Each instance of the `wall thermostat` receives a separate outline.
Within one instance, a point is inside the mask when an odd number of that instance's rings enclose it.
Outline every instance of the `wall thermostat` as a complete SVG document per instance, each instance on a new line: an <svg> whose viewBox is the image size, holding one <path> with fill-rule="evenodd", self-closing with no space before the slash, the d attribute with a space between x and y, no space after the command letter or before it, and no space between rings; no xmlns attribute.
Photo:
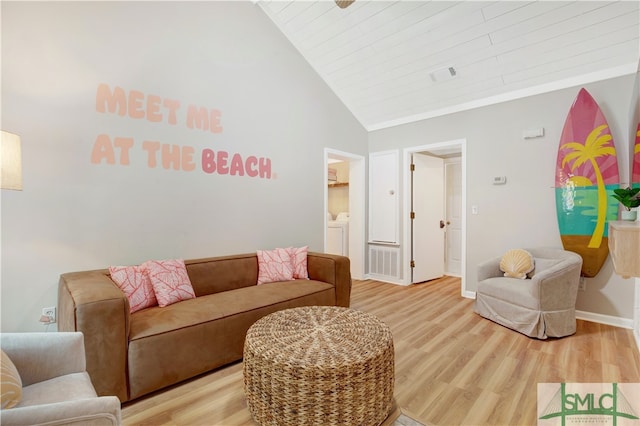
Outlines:
<svg viewBox="0 0 640 426"><path fill-rule="evenodd" d="M529 139L543 137L544 135L544 129L542 126L541 128L527 129L523 131L523 138L525 139Z"/></svg>
<svg viewBox="0 0 640 426"><path fill-rule="evenodd" d="M493 184L496 185L501 185L506 184L506 176L497 176L493 178Z"/></svg>

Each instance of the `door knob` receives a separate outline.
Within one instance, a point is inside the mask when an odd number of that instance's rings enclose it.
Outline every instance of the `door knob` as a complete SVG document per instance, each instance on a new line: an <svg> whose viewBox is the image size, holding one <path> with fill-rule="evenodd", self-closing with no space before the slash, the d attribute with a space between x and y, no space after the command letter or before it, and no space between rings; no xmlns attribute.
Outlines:
<svg viewBox="0 0 640 426"><path fill-rule="evenodd" d="M444 228L445 226L445 224L443 220L440 220L440 229Z"/></svg>

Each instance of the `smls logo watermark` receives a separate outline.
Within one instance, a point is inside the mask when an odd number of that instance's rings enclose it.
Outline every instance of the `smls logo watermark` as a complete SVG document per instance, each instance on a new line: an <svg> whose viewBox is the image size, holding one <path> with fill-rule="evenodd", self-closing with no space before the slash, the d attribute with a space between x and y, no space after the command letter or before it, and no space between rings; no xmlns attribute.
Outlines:
<svg viewBox="0 0 640 426"><path fill-rule="evenodd" d="M538 412L537 417L539 426L564 425L611 425L615 426L640 425L640 383L539 383L537 396Z"/></svg>

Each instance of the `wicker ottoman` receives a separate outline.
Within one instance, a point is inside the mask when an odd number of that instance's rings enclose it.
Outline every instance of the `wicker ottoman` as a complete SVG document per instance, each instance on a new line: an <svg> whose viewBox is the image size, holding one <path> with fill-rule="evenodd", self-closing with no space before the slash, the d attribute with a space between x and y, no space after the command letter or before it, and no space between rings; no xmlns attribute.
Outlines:
<svg viewBox="0 0 640 426"><path fill-rule="evenodd" d="M279 311L261 318L248 330L244 348L244 386L249 409L255 421L261 425L378 425L386 419L393 407L394 367L394 352L392 336L388 326L370 314L340 307L312 306Z"/></svg>

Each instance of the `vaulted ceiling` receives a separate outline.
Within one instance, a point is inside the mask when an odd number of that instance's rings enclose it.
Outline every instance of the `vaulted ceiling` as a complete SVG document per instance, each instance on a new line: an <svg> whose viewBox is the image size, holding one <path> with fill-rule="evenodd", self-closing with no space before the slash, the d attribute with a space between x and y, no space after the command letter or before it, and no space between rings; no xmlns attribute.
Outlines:
<svg viewBox="0 0 640 426"><path fill-rule="evenodd" d="M368 131L520 97L632 73L639 69L640 1L380 1L358 0L342 10L334 1L292 1L258 0L259 5Z"/></svg>

